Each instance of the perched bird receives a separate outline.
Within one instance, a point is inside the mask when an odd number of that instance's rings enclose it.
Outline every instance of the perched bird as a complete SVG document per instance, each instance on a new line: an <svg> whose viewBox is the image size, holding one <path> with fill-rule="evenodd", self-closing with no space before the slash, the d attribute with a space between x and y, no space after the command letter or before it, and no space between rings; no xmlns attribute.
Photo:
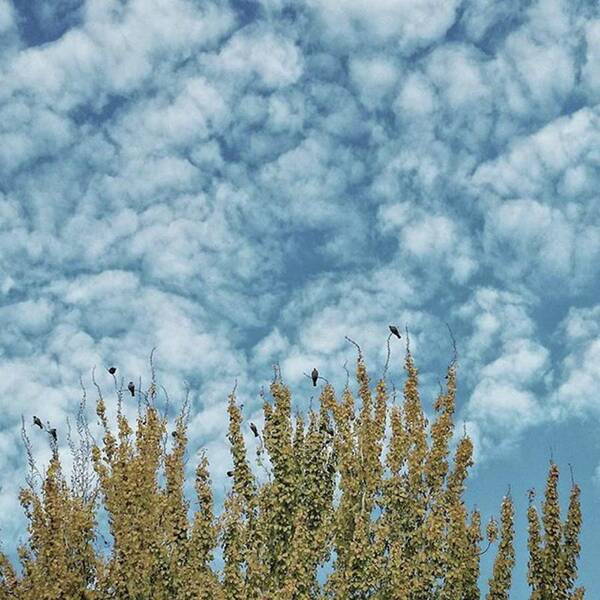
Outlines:
<svg viewBox="0 0 600 600"><path fill-rule="evenodd" d="M250 424L250 428L254 434L255 437L259 437L259 433L257 428L255 424L251 422Z"/></svg>
<svg viewBox="0 0 600 600"><path fill-rule="evenodd" d="M401 339L401 336L398 329L395 325L389 325L389 330L390 328L391 333L400 339Z"/></svg>
<svg viewBox="0 0 600 600"><path fill-rule="evenodd" d="M33 424L39 426L40 429L44 429L44 427L42 422L38 417L34 415L33 418Z"/></svg>
<svg viewBox="0 0 600 600"><path fill-rule="evenodd" d="M130 391L131 395L131 396L135 396L135 386L133 382L131 380L128 385L128 390Z"/></svg>
<svg viewBox="0 0 600 600"><path fill-rule="evenodd" d="M318 370L315 368L313 368L311 375L312 380L313 382L313 386L316 387L317 386L317 382L319 375Z"/></svg>
<svg viewBox="0 0 600 600"><path fill-rule="evenodd" d="M117 369L116 367L111 367L107 369L110 374L113 375L116 373Z"/></svg>
<svg viewBox="0 0 600 600"><path fill-rule="evenodd" d="M48 430L48 432L55 442L57 442L57 433L55 428L52 428Z"/></svg>
<svg viewBox="0 0 600 600"><path fill-rule="evenodd" d="M334 430L330 427L325 424L321 424L320 429L320 431L328 433L331 436L335 435L334 434Z"/></svg>
<svg viewBox="0 0 600 600"><path fill-rule="evenodd" d="M229 470L228 472L227 470L227 475L228 477L232 477L234 474L235 473L231 470Z"/></svg>

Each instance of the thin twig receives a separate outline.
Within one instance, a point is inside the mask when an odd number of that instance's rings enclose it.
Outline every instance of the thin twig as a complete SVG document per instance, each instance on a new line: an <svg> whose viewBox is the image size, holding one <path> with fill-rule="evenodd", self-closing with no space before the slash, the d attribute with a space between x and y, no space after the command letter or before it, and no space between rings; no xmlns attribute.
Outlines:
<svg viewBox="0 0 600 600"><path fill-rule="evenodd" d="M568 467L569 465L571 479L572 487L576 486L575 485L573 470L571 463L568 463Z"/></svg>
<svg viewBox="0 0 600 600"><path fill-rule="evenodd" d="M445 322L446 325L449 331L452 342L453 348L453 358L449 366L453 366L457 361L457 352L456 341L454 336L452 330L447 322Z"/></svg>
<svg viewBox="0 0 600 600"><path fill-rule="evenodd" d="M347 336L344 336L346 340L352 344L357 348L359 356L359 358L362 357L362 352L360 347L359 344Z"/></svg>
<svg viewBox="0 0 600 600"><path fill-rule="evenodd" d="M382 379L385 379L389 366L390 359L391 355L391 348L390 341L392 336L392 332L388 335L387 342L387 355L385 364L383 372Z"/></svg>
<svg viewBox="0 0 600 600"><path fill-rule="evenodd" d="M347 367L347 359L344 363L343 367L346 372L346 380L345 389L348 389L349 385L350 375L350 373Z"/></svg>

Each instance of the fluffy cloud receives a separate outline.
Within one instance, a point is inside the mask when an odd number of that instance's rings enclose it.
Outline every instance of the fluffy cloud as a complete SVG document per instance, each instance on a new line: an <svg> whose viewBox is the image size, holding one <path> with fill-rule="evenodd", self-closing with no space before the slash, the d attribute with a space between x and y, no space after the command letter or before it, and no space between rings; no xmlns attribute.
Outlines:
<svg viewBox="0 0 600 600"><path fill-rule="evenodd" d="M314 9L322 19L328 33L338 44L345 44L352 40L374 36L377 41L390 43L401 52L408 55L440 39L452 25L455 19L459 1L443 2L439 0L376 0L367 4L359 0L306 0L308 6Z"/></svg>
<svg viewBox="0 0 600 600"><path fill-rule="evenodd" d="M553 414L560 420L583 416L587 413L598 415L597 381L600 376L600 306L596 305L588 308L571 308L557 331L556 337L564 342L563 354L557 379L557 386L552 395Z"/></svg>

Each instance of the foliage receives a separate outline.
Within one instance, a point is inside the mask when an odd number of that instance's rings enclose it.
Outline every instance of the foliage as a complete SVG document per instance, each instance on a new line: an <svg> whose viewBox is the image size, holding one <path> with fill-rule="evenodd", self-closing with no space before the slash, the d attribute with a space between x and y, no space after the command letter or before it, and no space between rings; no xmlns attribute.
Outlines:
<svg viewBox="0 0 600 600"><path fill-rule="evenodd" d="M469 514L463 499L468 470L472 465L473 444L466 434L458 440L453 460L449 462L457 384L455 360L447 367L446 384L433 404L436 417L430 428L418 392L418 372L407 345L405 367L407 375L401 407L391 397L384 377L372 387L360 349L356 366L357 398L347 384L339 400L328 382L322 389L319 410L292 417L292 397L277 371L271 386L271 400L264 399L264 430L258 434L257 464L265 469L269 477L261 479L248 458L241 411L234 392L228 397L229 439L233 461L232 486L218 520L213 513L213 498L206 457L202 454L195 473L196 510L191 513L184 491L189 409L187 399L169 437L167 418L157 409L155 374L133 428L122 412L122 384L117 390L117 430L112 432L106 413L106 404L99 387L96 408L103 436L100 444L93 441L84 417L85 395L78 415L79 448L70 439L74 472L70 486L63 475L56 441L51 441L53 454L44 476L37 471L24 425L22 430L31 468L20 499L29 521L29 542L19 548L21 573L0 553L0 599L37 600L85 599L94 600L235 600L282 599L469 600L481 598L478 586L482 517L476 509ZM573 483L566 523L561 524L557 489L558 467L551 463L543 508L543 536L535 506L529 506L529 582L534 600L583 598L584 588L575 588L581 519L578 486ZM502 501L500 531L493 517L486 527L488 546L500 538L486 600L508 599L514 562L514 507L509 493ZM98 506L107 512L111 539L103 553L99 547ZM213 566L214 554L221 549L224 567L217 572ZM44 480L40 490L35 484L36 476Z"/></svg>

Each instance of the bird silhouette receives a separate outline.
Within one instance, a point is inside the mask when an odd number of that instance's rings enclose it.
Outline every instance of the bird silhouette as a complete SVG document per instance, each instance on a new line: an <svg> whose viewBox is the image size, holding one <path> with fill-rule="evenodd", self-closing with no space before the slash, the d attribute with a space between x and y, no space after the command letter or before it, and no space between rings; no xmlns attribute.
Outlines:
<svg viewBox="0 0 600 600"><path fill-rule="evenodd" d="M318 370L315 368L313 368L311 375L311 376L314 388L315 387L317 386L317 382L319 375Z"/></svg>
<svg viewBox="0 0 600 600"><path fill-rule="evenodd" d="M34 415L33 418L33 424L39 426L40 429L44 429L44 427L42 422L38 417Z"/></svg>
<svg viewBox="0 0 600 600"><path fill-rule="evenodd" d="M48 432L55 442L57 442L57 432L55 428L51 428L47 430L49 431Z"/></svg>
<svg viewBox="0 0 600 600"><path fill-rule="evenodd" d="M255 424L251 422L250 424L250 428L254 434L255 437L259 437L259 433L257 428Z"/></svg>
<svg viewBox="0 0 600 600"><path fill-rule="evenodd" d="M128 385L128 390L130 391L131 395L131 396L135 396L135 386L133 382L131 380Z"/></svg>
<svg viewBox="0 0 600 600"><path fill-rule="evenodd" d="M330 427L325 424L321 424L320 429L321 432L325 432L331 436L335 435L334 434L334 430Z"/></svg>
<svg viewBox="0 0 600 600"><path fill-rule="evenodd" d="M116 367L111 367L107 369L110 374L113 375L116 373L117 369Z"/></svg>
<svg viewBox="0 0 600 600"><path fill-rule="evenodd" d="M392 334L396 336L399 339L401 339L401 336L398 329L395 325L389 325L389 328Z"/></svg>
<svg viewBox="0 0 600 600"><path fill-rule="evenodd" d="M234 475L234 471L230 470L226 472L228 477L232 477Z"/></svg>

